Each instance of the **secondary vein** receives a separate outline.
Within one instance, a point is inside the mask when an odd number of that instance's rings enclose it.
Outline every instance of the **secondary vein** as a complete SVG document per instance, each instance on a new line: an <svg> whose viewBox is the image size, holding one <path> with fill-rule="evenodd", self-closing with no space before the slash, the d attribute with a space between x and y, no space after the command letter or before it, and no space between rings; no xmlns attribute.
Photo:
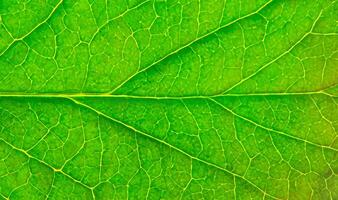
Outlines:
<svg viewBox="0 0 338 200"><path fill-rule="evenodd" d="M243 180L247 182L254 187L260 191L264 194L274 199L278 199L278 198L266 192L261 188L249 180L242 176L238 174L232 172L224 168L212 163L194 156L182 150L177 147L170 144L151 135L139 130L134 127L108 115L84 103L72 98L68 99L74 102L74 103L90 110L96 113L97 114L102 116L118 124L122 125L127 128L141 135L156 141L169 147L187 156L192 159L203 163L209 166L216 168L234 176Z"/></svg>

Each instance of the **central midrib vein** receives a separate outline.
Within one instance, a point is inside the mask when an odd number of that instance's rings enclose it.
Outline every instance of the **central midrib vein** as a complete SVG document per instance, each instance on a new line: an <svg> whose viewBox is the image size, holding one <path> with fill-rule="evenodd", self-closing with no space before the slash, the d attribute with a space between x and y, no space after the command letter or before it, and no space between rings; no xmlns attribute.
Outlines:
<svg viewBox="0 0 338 200"><path fill-rule="evenodd" d="M323 95L328 96L333 98L337 98L338 96L331 94L321 90L322 91L306 92L284 93L251 93L227 94L205 95L193 95L171 96L154 96L132 95L117 94L95 93L70 93L66 94L56 93L15 93L17 92L9 93L0 93L0 98L12 97L19 98L120 98L143 99L156 99L160 100L171 99L200 99L220 97L231 97L260 96L294 96L317 95Z"/></svg>

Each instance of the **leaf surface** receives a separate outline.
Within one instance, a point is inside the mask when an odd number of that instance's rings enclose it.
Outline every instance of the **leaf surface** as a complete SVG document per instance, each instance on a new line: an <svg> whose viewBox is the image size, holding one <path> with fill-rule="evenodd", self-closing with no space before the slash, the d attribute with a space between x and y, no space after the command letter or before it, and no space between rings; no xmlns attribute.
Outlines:
<svg viewBox="0 0 338 200"><path fill-rule="evenodd" d="M0 1L0 198L9 199L338 199L338 177L338 105L337 1L328 0L309 1L273 0L172 0L168 1L148 0L87 1L83 0L17 1Z"/></svg>

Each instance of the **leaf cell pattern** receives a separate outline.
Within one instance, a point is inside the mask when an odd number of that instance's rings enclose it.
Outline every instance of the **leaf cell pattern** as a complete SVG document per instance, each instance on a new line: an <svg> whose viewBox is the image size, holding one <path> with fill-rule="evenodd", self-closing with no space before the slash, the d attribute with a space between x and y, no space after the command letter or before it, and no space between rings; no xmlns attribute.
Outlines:
<svg viewBox="0 0 338 200"><path fill-rule="evenodd" d="M56 0L0 1L0 199L321 199L338 199L338 93L337 2L333 0L253 0Z"/></svg>

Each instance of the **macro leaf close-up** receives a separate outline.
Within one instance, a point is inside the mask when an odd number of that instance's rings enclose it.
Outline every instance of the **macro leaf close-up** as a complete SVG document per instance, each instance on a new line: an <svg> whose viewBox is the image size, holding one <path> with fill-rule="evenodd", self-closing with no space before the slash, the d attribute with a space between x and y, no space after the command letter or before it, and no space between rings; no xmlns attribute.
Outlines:
<svg viewBox="0 0 338 200"><path fill-rule="evenodd" d="M338 200L338 2L332 0L0 0L0 199L8 200L69 199L92 200L129 199L172 200L176 199L207 200L215 199L226 200L272 199L285 200Z"/></svg>

